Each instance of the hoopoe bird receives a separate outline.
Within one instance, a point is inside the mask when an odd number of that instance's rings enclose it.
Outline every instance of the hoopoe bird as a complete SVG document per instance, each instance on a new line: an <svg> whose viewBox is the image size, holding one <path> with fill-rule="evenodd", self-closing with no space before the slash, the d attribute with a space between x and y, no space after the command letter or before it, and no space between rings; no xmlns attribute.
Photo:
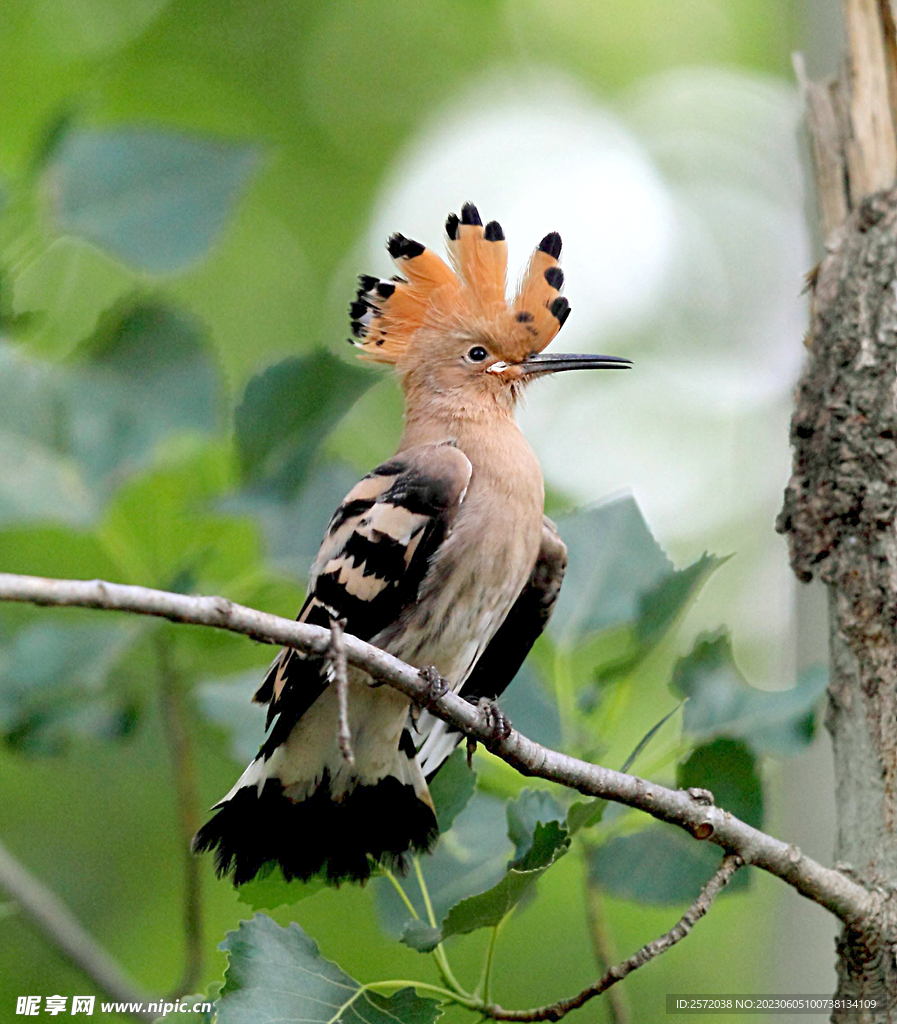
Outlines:
<svg viewBox="0 0 897 1024"><path fill-rule="evenodd" d="M539 463L515 421L515 407L530 380L560 371L628 367L630 361L610 356L543 353L568 316L557 232L546 235L532 255L515 298L506 300L507 250L499 223L483 224L476 208L469 203L445 222L451 266L415 240L394 233L387 248L402 275L387 281L364 275L350 311L354 341L365 359L394 366L405 397L404 431L396 454L359 481L334 513L312 568L307 598L297 619L329 628L336 619L350 633L421 669L432 668L465 698L494 700L513 678L550 616L566 566L566 548L544 512L544 485ZM427 710L412 709L408 697L349 666L347 712L352 758L338 742L339 711L332 660L285 648L277 655L253 700L267 705L269 734L258 754L195 837L195 850L215 850L219 875L232 871L237 885L278 864L287 880L324 873L330 881L365 880L380 861L401 868L409 851L428 851L438 834L428 783L463 737Z"/></svg>

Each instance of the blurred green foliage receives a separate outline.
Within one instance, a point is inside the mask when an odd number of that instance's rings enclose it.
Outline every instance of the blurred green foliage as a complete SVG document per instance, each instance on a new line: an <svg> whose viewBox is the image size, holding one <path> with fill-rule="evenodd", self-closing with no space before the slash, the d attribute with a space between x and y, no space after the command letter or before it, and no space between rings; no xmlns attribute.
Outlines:
<svg viewBox="0 0 897 1024"><path fill-rule="evenodd" d="M360 240L384 174L442 103L492 69L558 68L607 98L648 72L708 60L772 71L785 69L793 44L792 6L779 0L653 1L637 5L450 0L401 6L382 0L273 0L263 5L162 0L13 0L0 8L0 565L11 572L113 580L230 597L289 617L299 605L303 577L331 511L361 470L388 454L399 430L395 391L372 371L337 357ZM692 899L719 856L642 819L561 793L524 789L508 766L479 754L477 784L457 754L434 787L446 836L421 866L434 916L414 880L381 878L364 891L255 882L237 896L203 864L204 965L196 984L214 993L225 978L220 1020L250 1020L268 1012L314 1020L303 1001L272 1005L272 948L297 985L350 986L407 976L438 985L440 965L416 952L449 935L454 970L474 979L496 928L495 995L508 1006L550 1001L582 986L596 973L586 927L586 894L603 891L620 949L628 951L673 924L667 903ZM178 784L160 704L160 651L188 710L185 721L202 807L218 798L262 736L262 719L244 698L271 653L234 636L156 622L11 606L0 609L0 776L4 798L1 838L148 990L167 991L182 971L182 841L174 819ZM682 571L672 568L631 500L623 499L562 520L572 565L552 627L509 694L506 707L518 728L575 754L619 764L637 750L635 770L667 782L711 786L756 824L762 823L762 757L789 752L810 738L819 677L772 701L737 675L724 634L700 640L678 665L672 631L718 561L707 556ZM0 1008L26 993L91 993L94 987L13 911L0 919ZM658 992L719 983L718 967L701 959L723 933L758 912L733 899L645 981L632 978L633 998L651 1001ZM370 994L367 1019L434 1020L436 1007L425 991ZM303 923L285 929L264 915L236 927L248 904ZM309 934L323 943L351 975L323 958Z"/></svg>

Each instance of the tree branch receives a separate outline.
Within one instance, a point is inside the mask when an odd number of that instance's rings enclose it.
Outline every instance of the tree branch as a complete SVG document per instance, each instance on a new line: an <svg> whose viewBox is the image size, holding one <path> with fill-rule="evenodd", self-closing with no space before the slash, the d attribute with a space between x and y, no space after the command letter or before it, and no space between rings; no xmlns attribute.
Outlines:
<svg viewBox="0 0 897 1024"><path fill-rule="evenodd" d="M111 999L119 1002L146 1005L151 998L123 973L118 965L82 926L63 902L24 867L0 843L0 887L11 897L26 916L41 929L78 969L93 981L99 990ZM153 1012L131 1011L131 1015L142 1020L153 1021L159 1015Z"/></svg>
<svg viewBox="0 0 897 1024"><path fill-rule="evenodd" d="M802 895L825 907L847 924L868 929L881 919L882 897L838 871L820 865L797 848L756 829L711 803L705 791L673 790L643 779L585 762L536 744L513 729L506 736L497 735L489 716L450 691L435 697L431 676L346 633L341 640L348 663L360 667L380 682L388 683L486 747L524 775L554 781L589 796L605 798L644 811L657 819L680 827L698 839L710 841L786 882ZM87 607L161 616L171 621L227 629L267 643L285 645L326 657L332 641L329 629L285 619L232 603L220 597L197 597L98 581L59 580L0 573L0 599L42 605Z"/></svg>
<svg viewBox="0 0 897 1024"><path fill-rule="evenodd" d="M343 622L336 618L331 618L330 630L331 634L330 654L333 668L338 704L338 740L341 753L347 764L351 766L355 763L354 754L351 743L351 731L348 719L348 678L346 654L343 645Z"/></svg>
<svg viewBox="0 0 897 1024"><path fill-rule="evenodd" d="M698 897L676 924L668 932L643 946L638 951L621 963L609 968L599 980L576 995L549 1005L526 1010L506 1010L496 1005L484 1007L481 1012L498 1021L530 1022L557 1021L573 1010L580 1008L588 1001L604 992L638 968L665 952L688 935L697 921L707 913L714 899L729 881L734 873L744 863L738 855L731 854L726 856L715 873L703 888Z"/></svg>

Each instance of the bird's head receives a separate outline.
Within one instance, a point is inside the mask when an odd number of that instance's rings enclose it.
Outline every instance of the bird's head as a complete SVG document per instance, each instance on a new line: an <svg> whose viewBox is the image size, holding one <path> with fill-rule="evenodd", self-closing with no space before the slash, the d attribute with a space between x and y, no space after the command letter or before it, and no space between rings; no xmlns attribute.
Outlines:
<svg viewBox="0 0 897 1024"><path fill-rule="evenodd" d="M402 274L388 281L362 275L356 299L350 306L353 340L365 359L394 365L407 394L443 395L468 407L499 405L511 409L526 383L538 376L571 369L628 368L630 361L613 356L560 354L542 352L567 320L571 306L560 293L565 279L558 262L562 240L555 231L545 236L532 254L516 295L509 303L506 297L507 249L502 228L495 220L483 225L475 205L464 204L461 215L449 214L446 229L451 266L420 243L395 233L388 241L388 250Z"/></svg>

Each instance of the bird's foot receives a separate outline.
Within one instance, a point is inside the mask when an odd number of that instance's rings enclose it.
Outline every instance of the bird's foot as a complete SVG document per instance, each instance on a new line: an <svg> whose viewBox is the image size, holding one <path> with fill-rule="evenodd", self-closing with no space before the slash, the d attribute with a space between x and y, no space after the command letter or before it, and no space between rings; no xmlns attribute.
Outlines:
<svg viewBox="0 0 897 1024"><path fill-rule="evenodd" d="M508 737L513 729L511 723L498 704L496 700L486 697L482 697L471 701L483 717L484 723L491 731L492 735L490 738L492 742L498 742Z"/></svg>
<svg viewBox="0 0 897 1024"><path fill-rule="evenodd" d="M428 666L419 670L419 675L427 685L427 691L421 702L423 706L430 708L451 689L449 682L432 666Z"/></svg>
<svg viewBox="0 0 897 1024"><path fill-rule="evenodd" d="M512 730L512 726L510 721L501 709L496 701L487 697L466 698L480 713L485 724L491 733L486 745L496 744L509 736ZM477 746L477 739L468 735L466 745L468 767L472 767L472 758Z"/></svg>

